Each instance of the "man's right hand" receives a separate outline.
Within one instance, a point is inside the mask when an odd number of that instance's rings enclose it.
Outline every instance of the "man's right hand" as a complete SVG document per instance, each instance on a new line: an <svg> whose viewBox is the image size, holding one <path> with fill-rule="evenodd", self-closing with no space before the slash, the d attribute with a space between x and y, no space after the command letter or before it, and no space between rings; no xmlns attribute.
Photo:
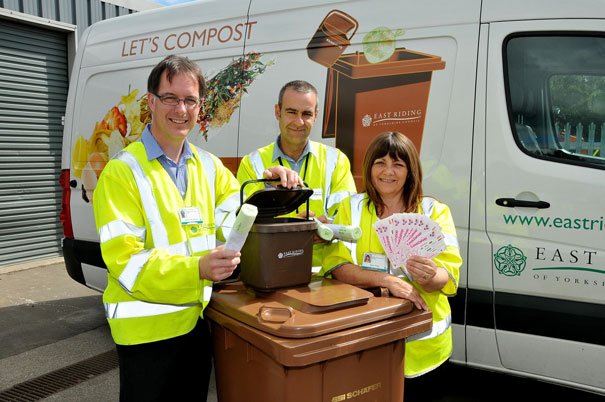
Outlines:
<svg viewBox="0 0 605 402"><path fill-rule="evenodd" d="M282 187L288 188L292 189L298 186L302 186L304 185L303 181L300 177L296 171L286 168L282 166L273 166L266 169L263 173L263 177L267 179L279 179L281 183Z"/></svg>
<svg viewBox="0 0 605 402"><path fill-rule="evenodd" d="M200 258L198 266L200 279L206 279L215 282L228 278L233 272L240 262L241 253L238 251L224 249L224 245L221 245L212 250L207 254Z"/></svg>

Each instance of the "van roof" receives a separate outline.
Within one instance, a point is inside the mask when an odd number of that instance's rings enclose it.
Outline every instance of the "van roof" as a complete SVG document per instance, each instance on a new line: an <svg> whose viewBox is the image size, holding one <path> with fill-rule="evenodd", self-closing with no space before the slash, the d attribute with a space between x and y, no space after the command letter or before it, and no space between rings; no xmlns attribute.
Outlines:
<svg viewBox="0 0 605 402"><path fill-rule="evenodd" d="M275 40L275 34L266 34L272 29L279 32L282 41L292 43L302 40L307 27L302 24L286 28L277 16L281 12L317 10L317 22L308 21L314 28L327 12L336 6L333 2L326 0L302 0L293 5L287 2L277 2L270 0L251 0L251 6L247 0L205 0L143 11L98 22L88 28L86 34L82 36L80 46L86 46L86 54L82 60L82 67L134 60L139 61L153 59L153 63L166 54L179 51L192 53L212 51L224 52L231 48L241 48L244 41L216 41L216 34L220 29L239 30L240 36L246 32L248 10L260 15L266 13L268 25L264 25L262 38L252 37L249 43L253 47L259 43ZM389 9L400 6L407 11L410 7L395 0L390 7L384 2L381 7L356 16L361 21L372 22L387 26L403 25L404 29L427 28L441 26L466 25L506 21L583 18L592 19L605 16L605 2L598 0L581 0L582 6L559 0L458 0L433 0L429 2L418 2L413 11L389 13ZM343 2L336 5L344 10L359 8L359 2ZM186 41L189 37L199 42L194 46L178 46L180 41ZM249 28L251 32L261 30L261 24ZM213 31L215 40L210 43L209 38ZM208 40L203 46L198 43Z"/></svg>
<svg viewBox="0 0 605 402"><path fill-rule="evenodd" d="M500 0L482 0L481 23L487 23L505 21L552 19L586 19L605 18L605 3L600 0L582 0L575 2L548 0L508 0L504 1Z"/></svg>

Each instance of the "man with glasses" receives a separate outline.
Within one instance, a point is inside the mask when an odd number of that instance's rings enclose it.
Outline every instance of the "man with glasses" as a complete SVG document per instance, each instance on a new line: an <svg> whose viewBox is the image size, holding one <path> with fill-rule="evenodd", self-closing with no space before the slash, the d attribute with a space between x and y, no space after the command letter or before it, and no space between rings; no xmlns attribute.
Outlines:
<svg viewBox="0 0 605 402"><path fill-rule="evenodd" d="M203 318L203 311L210 299L213 282L229 277L240 261L240 253L216 245L217 229L227 221L231 222L238 203L239 182L217 157L194 146L187 141L187 136L195 125L206 87L202 73L197 64L183 56L167 56L149 74L147 100L152 116L151 124L146 127L140 140L131 144L115 156L103 170L94 193L94 210L97 229L100 235L102 256L108 268L108 284L103 296L106 314L118 353L120 370L120 400L125 401L206 400L211 368L211 343L208 324ZM267 178L279 178L282 185L290 188L300 184L300 179L296 173L282 167L269 169L264 173Z"/></svg>

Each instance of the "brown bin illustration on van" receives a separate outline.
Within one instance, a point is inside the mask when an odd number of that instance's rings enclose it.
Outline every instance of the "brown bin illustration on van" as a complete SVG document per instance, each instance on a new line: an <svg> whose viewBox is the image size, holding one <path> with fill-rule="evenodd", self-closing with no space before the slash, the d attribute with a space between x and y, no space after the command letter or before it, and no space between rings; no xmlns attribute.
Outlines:
<svg viewBox="0 0 605 402"><path fill-rule="evenodd" d="M356 20L337 9L329 13L321 24L308 46L308 54L311 59L327 67L327 73L322 130L322 138L336 137L336 146L349 157L358 190L362 192L362 164L365 151L373 138L382 131L400 131L410 138L420 151L430 89L432 71L445 69L445 62L438 56L402 48L394 48L394 36L401 34L382 35L390 41L384 45L388 53L367 55L363 52L344 53L345 48L336 46L332 43L349 45L353 34L357 28ZM389 32L388 28L380 27L367 34L380 49L380 33ZM325 35L333 35L332 39L325 37L321 41L316 38L320 31ZM350 26L340 21L351 21ZM366 52L371 46L364 46ZM339 29L325 28L336 26ZM316 48L321 44L323 48Z"/></svg>

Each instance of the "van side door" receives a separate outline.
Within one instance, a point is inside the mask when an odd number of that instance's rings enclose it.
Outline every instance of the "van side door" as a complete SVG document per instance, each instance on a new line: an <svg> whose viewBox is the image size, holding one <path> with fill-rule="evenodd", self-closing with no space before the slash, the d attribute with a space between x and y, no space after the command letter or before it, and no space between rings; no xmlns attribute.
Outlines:
<svg viewBox="0 0 605 402"><path fill-rule="evenodd" d="M537 375L546 379L569 382L582 387L605 390L605 379L602 369L605 364L605 216L603 207L605 190L605 39L602 32L604 21L570 19L490 23L487 76L485 154L486 228L492 247L492 266L496 338L501 361L505 368Z"/></svg>

